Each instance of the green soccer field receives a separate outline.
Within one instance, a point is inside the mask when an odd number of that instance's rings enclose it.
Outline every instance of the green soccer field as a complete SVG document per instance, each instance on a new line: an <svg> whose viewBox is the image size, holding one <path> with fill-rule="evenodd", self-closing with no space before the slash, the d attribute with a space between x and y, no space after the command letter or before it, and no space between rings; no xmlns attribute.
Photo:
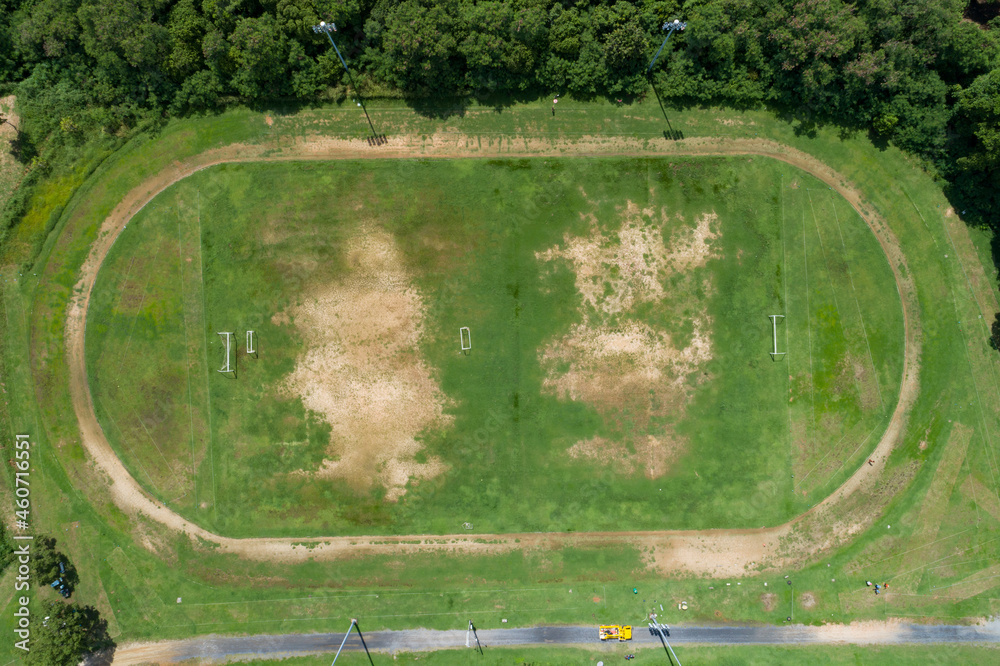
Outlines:
<svg viewBox="0 0 1000 666"><path fill-rule="evenodd" d="M743 157L649 159L395 160L224 165L203 170L167 189L130 221L101 270L88 315L88 370L97 414L113 447L139 482L170 507L214 531L233 536L460 532L470 522L477 532L614 530L761 526L789 519L825 496L857 468L881 434L900 387L903 327L899 296L878 242L849 204L812 176L772 159ZM220 330L235 333L234 373L217 373L225 362ZM773 361L772 314L785 315L776 326L779 357ZM459 328L469 327L472 349L461 353ZM247 330L255 331L256 354L246 353Z"/></svg>

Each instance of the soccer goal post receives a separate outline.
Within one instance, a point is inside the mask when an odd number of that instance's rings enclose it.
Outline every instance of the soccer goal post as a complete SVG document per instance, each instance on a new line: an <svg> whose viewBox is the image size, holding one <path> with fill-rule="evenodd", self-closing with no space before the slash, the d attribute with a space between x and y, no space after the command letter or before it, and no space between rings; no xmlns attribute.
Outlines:
<svg viewBox="0 0 1000 666"><path fill-rule="evenodd" d="M232 365L232 340L233 332L217 332L218 335L223 338L225 349L225 358L223 367L217 371L220 373L228 373L233 372Z"/></svg>
<svg viewBox="0 0 1000 666"><path fill-rule="evenodd" d="M772 322L773 346L773 351L770 353L772 360L782 357L788 352L778 352L777 341L776 326L777 318L781 318L784 319L784 315L768 315Z"/></svg>
<svg viewBox="0 0 1000 666"><path fill-rule="evenodd" d="M460 327L460 344L462 352L467 352L471 350L471 333L469 327Z"/></svg>

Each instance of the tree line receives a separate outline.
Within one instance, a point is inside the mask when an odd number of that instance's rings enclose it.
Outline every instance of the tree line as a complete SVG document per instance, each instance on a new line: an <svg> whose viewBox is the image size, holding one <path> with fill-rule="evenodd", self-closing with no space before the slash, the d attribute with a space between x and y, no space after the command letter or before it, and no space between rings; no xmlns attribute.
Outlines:
<svg viewBox="0 0 1000 666"><path fill-rule="evenodd" d="M808 123L828 123L870 132L876 141L891 142L928 160L951 184L953 196L981 222L990 221L1000 187L1000 2L993 0L605 0L0 0L0 85L17 93L28 141L54 137L67 141L96 127L113 132L150 119L202 111L233 103L324 99L345 86L343 69L324 38L310 29L321 21L336 22L338 44L363 87L417 99L433 96L523 97L554 92L623 98L645 94L651 82L661 96L677 104L704 103L776 108ZM650 80L645 73L647 62L662 38L661 23L679 17L689 22L687 31L676 33Z"/></svg>

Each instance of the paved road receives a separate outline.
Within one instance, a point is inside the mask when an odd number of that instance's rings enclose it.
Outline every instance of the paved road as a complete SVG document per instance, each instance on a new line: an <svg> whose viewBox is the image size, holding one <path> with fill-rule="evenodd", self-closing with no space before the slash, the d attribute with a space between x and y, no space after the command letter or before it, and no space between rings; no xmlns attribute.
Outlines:
<svg viewBox="0 0 1000 666"><path fill-rule="evenodd" d="M897 623L865 623L854 625L802 626L680 626L672 628L668 639L674 647L689 644L746 645L790 644L849 644L1000 643L1000 620L976 626L920 625ZM139 645L125 645L114 654L114 664L169 663L198 658L219 661L240 657L265 657L278 658L301 654L335 652L344 637L340 634L298 634L233 637L212 636ZM500 646L580 645L598 646L596 627L590 625L483 630L478 631L480 641L486 648ZM374 651L420 651L464 647L466 643L466 630L419 630L377 631L363 635L368 648ZM631 645L644 646L660 645L660 639L643 627L636 627ZM362 650L361 639L353 632L344 650Z"/></svg>

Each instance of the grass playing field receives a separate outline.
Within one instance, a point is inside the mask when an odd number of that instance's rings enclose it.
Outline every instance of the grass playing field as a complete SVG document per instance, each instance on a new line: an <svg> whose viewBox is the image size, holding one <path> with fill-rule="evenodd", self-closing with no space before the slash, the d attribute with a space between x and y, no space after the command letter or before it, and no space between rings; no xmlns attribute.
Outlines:
<svg viewBox="0 0 1000 666"><path fill-rule="evenodd" d="M671 624L741 621L818 623L902 619L958 623L998 614L1000 522L995 449L1000 397L996 352L987 346L988 322L997 309L996 270L990 255L990 233L965 227L932 179L894 148L877 149L863 136L845 137L834 128L805 128L765 113L710 109L668 110L671 129L681 128L692 145L677 146L686 152L706 143L767 138L815 156L861 192L863 209L877 211L898 242L918 291L909 311L923 350L913 372L919 376L919 394L878 483L853 494L844 521L856 506L875 523L828 544L800 567L781 567L740 578L672 576L650 565L649 552L622 538L582 547L528 547L479 555L436 553L364 555L344 560L260 561L239 558L131 512L113 499L119 484L111 485L84 449L68 383L65 313L99 226L123 200L182 161L226 145L364 135L368 123L348 106L273 114L273 128L263 113L246 110L173 122L154 138L141 137L102 162L82 186L33 200L30 219L59 220L36 265L22 276L11 266L3 273L0 330L4 378L0 422L9 434L30 433L35 444L31 482L33 532L53 534L81 573L76 602L97 605L118 642L199 634L328 631L360 616L366 629L421 627L463 629L471 616L481 627L524 626L540 623L617 622L646 615L650 602L689 602L688 614L669 614ZM470 154L491 157L508 150L552 154L670 151L663 110L652 98L625 111L609 104L563 101L554 120L544 104L501 109L473 107L458 116L425 118L394 102L371 109L381 132L424 138L427 147L453 136ZM814 204L819 231L827 230L829 212L809 184L795 189L780 178L778 208L787 234L785 252L809 233ZM975 662L979 653L950 653L930 648L831 648L831 663L940 659L942 663ZM681 661L705 661L821 663L825 654L736 648L694 653L684 646ZM0 583L0 628L10 633L15 623L14 571L9 569ZM804 276L792 278L794 256L787 254L788 333L793 354L795 293L804 307ZM828 288L822 274L823 250L806 236L810 291ZM826 452L818 451L793 474L810 485L828 463L808 473ZM530 651L512 658L557 663L565 655ZM848 206L838 201L839 222L864 232ZM892 593L875 597L864 580L891 581ZM203 323L201 343L220 353L214 329ZM120 243L156 212L155 203L131 223ZM20 658L9 644L0 650L0 664ZM762 319L761 353L770 350L770 330ZM842 282L834 282L840 313L846 311ZM844 470L862 464L870 440ZM430 337L419 352L431 368ZM202 361L211 377L221 356ZM457 331L448 331L449 354L457 347ZM249 360L240 360L240 381L249 376ZM402 510L416 494L413 487L396 506ZM429 337L433 319L426 311L423 330ZM482 351L475 328L472 360ZM789 371L809 359L788 357ZM669 511L658 516L663 521L684 518ZM197 473L211 477L203 458ZM858 271L851 273L857 290L862 289ZM822 234L827 254L836 248ZM456 185L448 196L466 196ZM823 492L808 489L810 502Z"/></svg>
<svg viewBox="0 0 1000 666"><path fill-rule="evenodd" d="M602 530L761 526L786 520L826 495L856 468L880 435L897 396L901 371L902 319L898 292L877 241L850 205L808 174L767 158L442 160L224 165L201 171L166 190L129 223L102 268L88 317L87 355L95 406L109 440L134 476L162 501L208 528L229 535L457 532L468 521L477 531ZM224 352L217 331L236 332L236 376L219 374ZM780 358L773 362L771 314L784 314L777 327ZM459 329L471 330L472 351L459 353ZM246 355L246 330L256 333L257 355ZM765 488L770 502L751 502Z"/></svg>

